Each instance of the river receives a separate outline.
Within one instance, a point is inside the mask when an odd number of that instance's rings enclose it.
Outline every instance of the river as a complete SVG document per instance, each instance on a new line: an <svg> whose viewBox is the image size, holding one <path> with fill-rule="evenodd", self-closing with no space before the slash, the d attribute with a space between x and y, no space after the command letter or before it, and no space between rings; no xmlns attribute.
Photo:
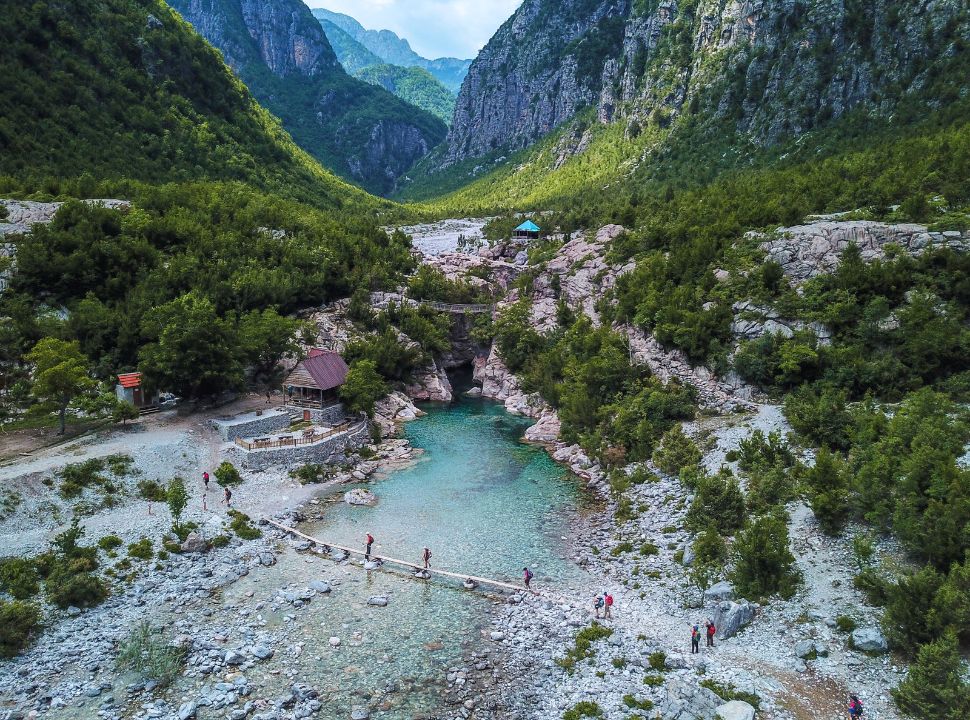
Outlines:
<svg viewBox="0 0 970 720"><path fill-rule="evenodd" d="M579 579L581 571L568 560L568 536L585 501L578 482L538 448L519 442L529 421L509 415L500 404L461 397L455 404L423 407L427 415L405 427L408 439L424 452L416 463L368 486L380 499L374 507L353 507L340 502L328 505L321 521L304 524L302 531L338 545L362 546L367 531L375 536L374 553L418 561L426 544L433 551L432 566L518 583L524 566L534 569L536 586L564 587ZM340 565L321 558L286 553L274 568L252 574L227 592L226 602L240 600L248 591L265 597L268 583L303 587L314 578L334 583L334 593L295 613L288 605L264 614L268 630L282 634L299 651L300 681L322 688L322 718L348 718L351 708L368 707L374 720L393 720L432 716L440 709L448 669L458 664L470 649L479 645L493 597L463 589L459 583L438 579L426 582L385 571L366 572L358 566ZM372 595L388 596L388 607L369 607L365 601ZM339 648L330 648L330 637L340 638Z"/></svg>

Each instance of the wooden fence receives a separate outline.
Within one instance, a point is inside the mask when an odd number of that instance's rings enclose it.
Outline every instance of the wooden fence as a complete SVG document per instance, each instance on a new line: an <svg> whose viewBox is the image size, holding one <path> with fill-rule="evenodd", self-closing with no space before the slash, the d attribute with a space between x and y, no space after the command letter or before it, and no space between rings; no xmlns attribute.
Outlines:
<svg viewBox="0 0 970 720"><path fill-rule="evenodd" d="M276 449L311 445L347 431L352 427L353 423L347 422L332 428L325 432L316 432L312 434L306 434L299 437L256 438L252 440L240 438L235 439L235 444L248 451L270 449Z"/></svg>

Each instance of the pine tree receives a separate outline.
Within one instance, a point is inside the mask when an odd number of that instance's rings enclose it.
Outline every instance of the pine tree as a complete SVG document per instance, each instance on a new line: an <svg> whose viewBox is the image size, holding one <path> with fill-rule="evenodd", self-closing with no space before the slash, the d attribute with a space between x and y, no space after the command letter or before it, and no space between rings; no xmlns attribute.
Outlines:
<svg viewBox="0 0 970 720"><path fill-rule="evenodd" d="M920 648L916 662L912 665L906 678L892 693L895 702L903 712L919 720L964 720L970 716L970 686L964 678L965 669L958 645L956 634L952 631L947 631L942 636Z"/></svg>

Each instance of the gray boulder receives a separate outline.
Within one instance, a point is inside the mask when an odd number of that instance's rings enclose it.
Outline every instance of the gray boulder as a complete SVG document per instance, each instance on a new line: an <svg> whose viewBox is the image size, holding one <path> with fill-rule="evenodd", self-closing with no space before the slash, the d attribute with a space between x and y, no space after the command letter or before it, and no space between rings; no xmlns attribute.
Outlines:
<svg viewBox="0 0 970 720"><path fill-rule="evenodd" d="M188 534L185 541L181 545L181 549L182 553L200 553L205 552L208 546L204 538L197 532L193 531Z"/></svg>
<svg viewBox="0 0 970 720"><path fill-rule="evenodd" d="M692 682L674 678L668 681L664 688L665 696L659 705L660 715L665 720L714 720L716 711L723 702L717 695L707 688L702 687Z"/></svg>
<svg viewBox="0 0 970 720"><path fill-rule="evenodd" d="M385 596L372 596L368 598L367 603L368 605L380 607L386 607L388 604L388 598Z"/></svg>
<svg viewBox="0 0 970 720"><path fill-rule="evenodd" d="M250 652L256 657L261 660L266 660L272 657L274 653L273 649L263 644L258 644L250 648Z"/></svg>
<svg viewBox="0 0 970 720"><path fill-rule="evenodd" d="M224 660L225 665L241 665L246 661L246 657L240 652L236 650L229 650L225 653Z"/></svg>
<svg viewBox="0 0 970 720"><path fill-rule="evenodd" d="M370 716L369 711L366 707L360 706L354 706L351 711L351 720L367 720Z"/></svg>
<svg viewBox="0 0 970 720"><path fill-rule="evenodd" d="M196 717L197 709L196 703L190 701L182 704L178 709L178 720L190 720Z"/></svg>
<svg viewBox="0 0 970 720"><path fill-rule="evenodd" d="M684 546L682 554L682 565L686 567L692 566L695 559L695 555L692 544L689 543Z"/></svg>
<svg viewBox="0 0 970 720"><path fill-rule="evenodd" d="M266 566L271 566L276 564L276 558L274 554L268 551L264 551L259 553L259 561L261 565Z"/></svg>
<svg viewBox="0 0 970 720"><path fill-rule="evenodd" d="M746 702L734 700L719 706L716 710L716 718L719 720L754 720L755 716L755 708Z"/></svg>
<svg viewBox="0 0 970 720"><path fill-rule="evenodd" d="M794 650L796 657L806 660L811 660L817 658L816 643L811 640L803 640L796 643L794 647Z"/></svg>
<svg viewBox="0 0 970 720"><path fill-rule="evenodd" d="M326 594L330 593L332 589L330 584L325 581L319 580L311 580L308 584L311 589L320 594Z"/></svg>
<svg viewBox="0 0 970 720"><path fill-rule="evenodd" d="M888 644L886 639L880 630L876 628L871 627L869 628L860 628L853 631L851 635L851 644L853 648L863 652L874 653L884 653L888 651Z"/></svg>
<svg viewBox="0 0 970 720"><path fill-rule="evenodd" d="M731 583L727 581L722 581L713 585L705 591L704 596L705 602L712 603L725 601L734 599L734 589Z"/></svg>
<svg viewBox="0 0 970 720"><path fill-rule="evenodd" d="M718 604L713 621L717 629L717 638L722 640L730 638L737 634L740 630L754 619L757 606L745 600L739 602L725 601Z"/></svg>

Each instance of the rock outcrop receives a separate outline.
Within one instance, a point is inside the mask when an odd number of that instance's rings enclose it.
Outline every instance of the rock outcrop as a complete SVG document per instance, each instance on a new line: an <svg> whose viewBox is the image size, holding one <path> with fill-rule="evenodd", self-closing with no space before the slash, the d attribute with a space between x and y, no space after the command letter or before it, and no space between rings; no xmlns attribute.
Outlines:
<svg viewBox="0 0 970 720"><path fill-rule="evenodd" d="M902 93L922 88L928 67L959 51L956 41L970 36L960 0L915 0L903 9L893 0L876 0L864 3L814 3L768 0L753 2L702 0L698 2L611 0L525 0L510 20L502 26L473 63L461 90L441 165L523 148L572 119L581 107L592 106L600 123L622 122L631 136L647 125L666 127L684 111L735 130L760 145L778 142L832 122L861 106L884 116L890 115ZM553 151L564 157L582 152L589 141L588 122L575 123Z"/></svg>

